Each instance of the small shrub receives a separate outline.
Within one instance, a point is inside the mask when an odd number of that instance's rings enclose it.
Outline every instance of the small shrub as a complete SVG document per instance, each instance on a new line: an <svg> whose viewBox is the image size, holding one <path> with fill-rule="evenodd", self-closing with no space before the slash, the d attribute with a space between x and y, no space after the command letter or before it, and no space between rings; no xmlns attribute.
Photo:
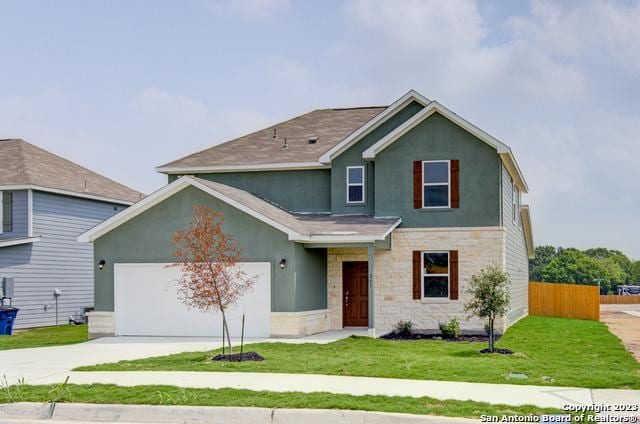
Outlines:
<svg viewBox="0 0 640 424"><path fill-rule="evenodd" d="M510 280L509 275L505 272L497 265L492 265L480 271L480 274L474 274L468 282L468 287L466 291L470 298L464 307L469 314L487 320L489 325L489 351L494 352L494 324L496 318L504 316L510 303L510 294L509 290Z"/></svg>
<svg viewBox="0 0 640 424"><path fill-rule="evenodd" d="M457 318L453 318L447 323L439 323L439 327L441 332L444 337L451 338L456 338L460 337L462 333Z"/></svg>
<svg viewBox="0 0 640 424"><path fill-rule="evenodd" d="M408 321L400 320L395 326L395 331L400 334L412 334L413 324L409 319Z"/></svg>

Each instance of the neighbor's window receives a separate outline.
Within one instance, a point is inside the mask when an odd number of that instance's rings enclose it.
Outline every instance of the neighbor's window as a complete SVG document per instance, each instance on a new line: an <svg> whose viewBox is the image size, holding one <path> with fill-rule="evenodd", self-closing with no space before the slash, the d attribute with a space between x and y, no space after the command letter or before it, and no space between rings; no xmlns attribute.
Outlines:
<svg viewBox="0 0 640 424"><path fill-rule="evenodd" d="M443 252L423 252L423 262L422 266L423 272L423 297L428 298L449 298L449 252L445 251Z"/></svg>
<svg viewBox="0 0 640 424"><path fill-rule="evenodd" d="M450 207L450 161L423 161L423 208L445 208Z"/></svg>
<svg viewBox="0 0 640 424"><path fill-rule="evenodd" d="M12 202L12 194L14 193L8 192L2 192L2 226L3 232L12 232L13 230Z"/></svg>
<svg viewBox="0 0 640 424"><path fill-rule="evenodd" d="M347 169L347 203L364 203L365 198L364 191L364 185L365 179L364 170L364 166L348 166Z"/></svg>

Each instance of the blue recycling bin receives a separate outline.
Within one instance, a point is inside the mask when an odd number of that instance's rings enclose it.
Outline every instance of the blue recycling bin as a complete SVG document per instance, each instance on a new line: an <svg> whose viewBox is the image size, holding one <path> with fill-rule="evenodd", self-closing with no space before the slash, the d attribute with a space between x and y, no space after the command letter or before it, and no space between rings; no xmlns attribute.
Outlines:
<svg viewBox="0 0 640 424"><path fill-rule="evenodd" d="M0 335L11 335L13 330L13 325L19 310L20 309L8 306L0 306Z"/></svg>

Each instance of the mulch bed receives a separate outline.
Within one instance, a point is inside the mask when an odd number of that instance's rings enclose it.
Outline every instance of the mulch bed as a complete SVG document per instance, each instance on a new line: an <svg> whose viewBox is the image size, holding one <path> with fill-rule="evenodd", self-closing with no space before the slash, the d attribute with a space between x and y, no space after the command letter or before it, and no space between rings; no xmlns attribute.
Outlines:
<svg viewBox="0 0 640 424"><path fill-rule="evenodd" d="M502 354L507 355L511 355L515 353L512 350L508 349L502 349L494 348L494 351L492 352L487 348L480 350L480 352L481 354L492 353Z"/></svg>
<svg viewBox="0 0 640 424"><path fill-rule="evenodd" d="M211 360L216 361L236 362L253 361L263 361L264 359L262 356L255 352L243 352L245 353L229 354L219 354L211 358Z"/></svg>
<svg viewBox="0 0 640 424"><path fill-rule="evenodd" d="M409 333L402 333L392 332L380 337L383 339L390 340L440 340L454 342L488 342L488 335L470 334L464 334L459 337L447 337L440 334ZM495 335L493 340L497 341L500 337L500 335Z"/></svg>

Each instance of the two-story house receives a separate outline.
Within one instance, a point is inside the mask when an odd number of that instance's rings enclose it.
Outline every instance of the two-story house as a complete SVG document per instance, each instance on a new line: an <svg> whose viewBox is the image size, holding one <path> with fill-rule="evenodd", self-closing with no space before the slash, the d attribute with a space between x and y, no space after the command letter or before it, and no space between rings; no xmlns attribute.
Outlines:
<svg viewBox="0 0 640 424"><path fill-rule="evenodd" d="M0 279L9 278L15 283L12 305L20 309L14 326L20 328L56 325L56 302L59 323L66 324L70 315L77 318L85 308L93 307L93 250L91 245L77 241L78 235L124 209L142 198L142 194L136 191L20 139L0 139L0 274ZM56 289L59 296L54 295Z"/></svg>
<svg viewBox="0 0 640 424"><path fill-rule="evenodd" d="M244 250L242 268L260 277L252 292L245 295L231 314L231 331L238 335L242 313L246 314L246 336L297 336L348 327L365 327L374 335L390 331L399 320L412 320L416 329L434 329L441 322L457 317L464 329L482 329L485 323L467 317L463 310L466 280L491 263L504 268L511 276L512 305L502 324L504 328L527 314L528 257L534 254L528 207L520 204L520 195L529 189L509 147L436 102L412 90L387 107L371 107L316 110L156 168L168 176L168 185L82 235L79 240L95 243L95 312L90 319L90 335L220 335L219 317L187 309L176 296L175 278L179 270L171 266L173 248L171 240L176 230L188 228L193 204L202 204L224 214L224 228Z"/></svg>

